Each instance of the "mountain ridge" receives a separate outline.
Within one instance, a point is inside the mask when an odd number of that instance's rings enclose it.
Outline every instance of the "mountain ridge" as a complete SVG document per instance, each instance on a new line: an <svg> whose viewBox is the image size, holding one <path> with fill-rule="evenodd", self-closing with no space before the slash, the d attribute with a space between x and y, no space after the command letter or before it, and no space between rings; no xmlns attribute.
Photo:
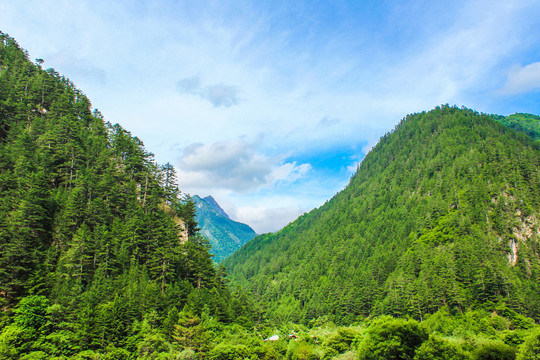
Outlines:
<svg viewBox="0 0 540 360"><path fill-rule="evenodd" d="M338 327L331 322L332 313L317 318L309 329L302 325L269 323L264 308L239 287L231 288L222 267L216 267L208 252L208 240L198 234L195 202L187 195L181 197L174 168L170 163L158 165L144 147L142 141L120 126L107 123L82 92L52 69L41 70L42 61L30 62L27 53L10 37L0 32L0 273L0 359L344 359L403 358L480 359L492 354L518 355L518 359L530 358L538 347L538 324L511 309L521 310L517 304L486 304L486 308L452 315L444 306L424 322L387 317L367 318L346 327ZM446 232L459 206L444 216L439 216L435 226L413 236L412 243L427 244L433 242L432 230ZM495 203L517 202L522 185L518 183ZM514 246L518 257L507 259L518 267L523 265L523 241L518 238ZM349 312L350 299L337 297L337 306ZM528 218L537 205L529 209L516 203ZM303 283L301 290L308 290L317 284ZM297 290L289 295L300 298L306 294ZM343 279L333 275L329 280L340 284ZM209 209L214 214L220 213L211 202ZM491 288L489 277L480 284ZM277 277L271 287L283 285ZM529 237L526 227L519 235ZM279 302L284 309L290 304ZM301 221L310 222L309 215Z"/></svg>
<svg viewBox="0 0 540 360"><path fill-rule="evenodd" d="M192 197L196 204L197 210L196 218L202 233L209 241L212 247L210 251L214 256L214 261L218 262L230 255L244 244L256 236L256 232L248 225L237 221L232 220L220 206L213 197L209 196L202 198L197 195Z"/></svg>
<svg viewBox="0 0 540 360"><path fill-rule="evenodd" d="M209 195L201 199L202 200L212 207L216 212L225 217L230 219L229 215L225 212L213 197Z"/></svg>
<svg viewBox="0 0 540 360"><path fill-rule="evenodd" d="M301 217L277 233L257 237L223 262L234 280L251 291L262 301L267 301L273 318L285 321L306 321L328 313L338 320L353 321L355 317L386 313L402 316L406 314L421 317L422 311L431 312L446 304L459 309L465 309L480 301L510 301L537 318L540 300L537 294L540 269L537 214L540 207L539 169L540 161L538 148L531 139L501 125L488 116L466 109L443 106L430 111L406 116L391 133L386 134L365 158L345 189L327 201L324 205ZM525 241L514 238L514 226L525 228L532 236ZM518 256L515 266L508 267L508 258L518 244ZM442 264L446 264L446 281L442 277ZM519 216L515 214L514 207L520 210ZM486 259L481 267L478 259ZM472 258L464 258L465 252Z"/></svg>

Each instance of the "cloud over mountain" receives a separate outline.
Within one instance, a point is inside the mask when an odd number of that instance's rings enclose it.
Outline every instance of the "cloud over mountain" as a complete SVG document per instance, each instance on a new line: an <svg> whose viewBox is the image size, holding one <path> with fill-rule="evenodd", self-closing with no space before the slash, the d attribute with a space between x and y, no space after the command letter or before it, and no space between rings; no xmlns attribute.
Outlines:
<svg viewBox="0 0 540 360"><path fill-rule="evenodd" d="M244 192L267 186L272 186L279 181L292 182L305 175L312 167L308 164L296 164L296 162L283 162L281 158L264 155L258 152L257 144L252 144L238 140L233 141L223 141L210 144L192 144L185 148L177 164L179 171L179 176L182 186L193 189L223 189L235 192Z"/></svg>

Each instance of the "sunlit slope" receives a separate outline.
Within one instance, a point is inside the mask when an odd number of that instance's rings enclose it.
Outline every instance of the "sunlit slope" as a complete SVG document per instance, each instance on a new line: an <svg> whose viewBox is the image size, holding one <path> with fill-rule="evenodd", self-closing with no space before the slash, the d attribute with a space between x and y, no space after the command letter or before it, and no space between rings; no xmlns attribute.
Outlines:
<svg viewBox="0 0 540 360"><path fill-rule="evenodd" d="M539 318L540 270L539 229L540 189L539 184L540 152L531 139L471 110L445 106L431 111L409 116L400 122L392 133L385 135L363 161L347 187L322 206L303 216L279 232L257 237L223 262L234 280L249 289L266 304L273 318L285 320L307 320L327 315L339 321L349 321L358 316L379 313L420 316L447 305L455 309L463 309L490 301L504 301L517 310Z"/></svg>

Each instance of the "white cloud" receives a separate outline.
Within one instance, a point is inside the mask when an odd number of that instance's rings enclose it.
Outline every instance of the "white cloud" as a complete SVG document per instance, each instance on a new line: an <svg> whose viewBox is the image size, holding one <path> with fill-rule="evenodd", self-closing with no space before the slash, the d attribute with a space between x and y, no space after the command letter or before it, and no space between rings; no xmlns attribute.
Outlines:
<svg viewBox="0 0 540 360"><path fill-rule="evenodd" d="M274 207L262 207L244 206L236 209L235 216L240 221L248 224L259 234L270 232L274 232L280 229L290 222L295 220L303 211L298 206Z"/></svg>
<svg viewBox="0 0 540 360"><path fill-rule="evenodd" d="M512 68L509 73L507 80L500 93L513 95L514 94L521 94L540 89L540 62L535 62L522 67L520 66Z"/></svg>
<svg viewBox="0 0 540 360"><path fill-rule="evenodd" d="M510 71L505 87L505 95L538 89L536 57L525 59L523 54L536 54L539 34L530 30L537 28L540 3L536 0L470 0L451 3L436 1L434 8L416 0L406 6L391 2L374 2L374 13L357 14L354 6L335 17L320 12L324 5L308 6L299 12L286 1L269 6L253 0L234 7L226 2L129 2L52 0L48 3L35 0L0 2L2 30L16 37L22 47L75 82L103 113L107 121L117 122L141 138L160 163L177 160L179 148L184 150L178 163L182 191L201 195L221 195L220 202L235 203L246 215L260 213L262 218L277 220L279 213L298 206L307 209L321 203L321 187L305 190L306 182L321 183L309 165L283 161L283 157L360 144L364 153L402 117L409 113L430 109L442 103L463 105L487 112L513 113L512 108L493 110L493 92L503 84L509 64L530 64ZM328 181L323 189L333 194L342 185ZM286 192L288 197L272 200ZM527 107L520 111L535 112Z"/></svg>
<svg viewBox="0 0 540 360"><path fill-rule="evenodd" d="M199 193L209 189L221 190L225 189L234 192L243 193L256 190L262 187L271 187L278 181L292 182L306 175L311 168L310 164L302 164L298 165L294 162L283 162L280 157L271 157L258 153L258 148L256 144L250 144L240 140L234 141L222 141L206 145L202 144L193 144L186 147L177 163L179 171L180 186L188 192Z"/></svg>

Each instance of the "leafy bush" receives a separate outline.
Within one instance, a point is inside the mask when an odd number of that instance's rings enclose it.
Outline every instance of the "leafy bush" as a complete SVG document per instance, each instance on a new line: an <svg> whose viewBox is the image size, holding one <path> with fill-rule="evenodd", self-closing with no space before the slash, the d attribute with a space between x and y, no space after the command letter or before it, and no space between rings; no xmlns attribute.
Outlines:
<svg viewBox="0 0 540 360"><path fill-rule="evenodd" d="M315 360L319 359L319 356L312 345L307 342L303 341L296 342L290 341L286 356L288 360Z"/></svg>
<svg viewBox="0 0 540 360"><path fill-rule="evenodd" d="M190 349L185 349L177 355L176 359L179 360L196 360L197 357L195 351L194 351Z"/></svg>
<svg viewBox="0 0 540 360"><path fill-rule="evenodd" d="M220 343L211 350L209 354L209 359L216 360L230 360L243 359L250 356L250 352L246 345L236 345L224 343Z"/></svg>
<svg viewBox="0 0 540 360"><path fill-rule="evenodd" d="M45 352L39 351L34 351L21 357L20 360L41 360L48 359L49 357Z"/></svg>
<svg viewBox="0 0 540 360"><path fill-rule="evenodd" d="M101 358L98 354L91 350L84 350L76 355L73 359L76 360L98 360Z"/></svg>
<svg viewBox="0 0 540 360"><path fill-rule="evenodd" d="M359 345L358 352L358 360L377 360L381 359L392 360L405 360L412 359L416 350L428 337L427 331L415 320L397 319L385 316L378 319L373 322L366 331L364 337Z"/></svg>
<svg viewBox="0 0 540 360"><path fill-rule="evenodd" d="M437 336L430 336L430 338L426 341L417 349L415 353L414 360L466 360L469 358L465 352L456 345L444 339Z"/></svg>
<svg viewBox="0 0 540 360"><path fill-rule="evenodd" d="M532 334L525 338L525 340L518 350L518 354L516 360L540 360L540 328L536 328L532 333Z"/></svg>
<svg viewBox="0 0 540 360"><path fill-rule="evenodd" d="M349 328L341 327L336 334L328 338L325 342L325 346L336 350L340 354L352 349L351 346L353 342L359 334L356 330Z"/></svg>
<svg viewBox="0 0 540 360"><path fill-rule="evenodd" d="M48 299L43 296L27 296L21 300L15 312L16 313L15 320L16 324L29 329L39 330L46 323L47 319L46 319L48 303Z"/></svg>
<svg viewBox="0 0 540 360"><path fill-rule="evenodd" d="M501 342L497 341L490 341L480 346L473 354L473 360L514 360L516 356L516 352L515 349Z"/></svg>

